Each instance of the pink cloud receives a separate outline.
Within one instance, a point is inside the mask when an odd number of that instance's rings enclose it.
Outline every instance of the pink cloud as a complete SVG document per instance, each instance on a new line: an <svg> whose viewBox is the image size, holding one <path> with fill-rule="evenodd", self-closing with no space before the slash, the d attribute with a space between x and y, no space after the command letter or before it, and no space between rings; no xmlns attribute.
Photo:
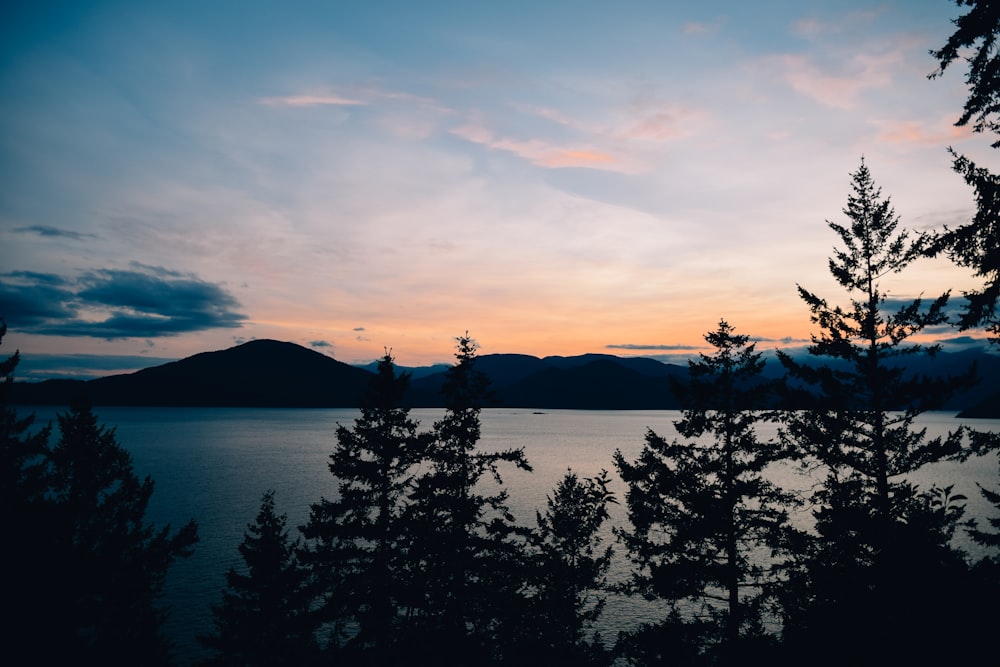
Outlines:
<svg viewBox="0 0 1000 667"><path fill-rule="evenodd" d="M771 62L775 64L782 78L797 92L826 106L842 109L852 109L859 95L866 90L887 86L891 81L890 70L903 58L899 50L875 56L860 54L851 59L848 68L849 72L843 75L830 75L818 67L808 57L788 54L772 58Z"/></svg>
<svg viewBox="0 0 1000 667"><path fill-rule="evenodd" d="M353 106L366 105L367 103L363 101L334 95L306 94L292 96L260 98L257 103L272 106L306 107L311 106Z"/></svg>
<svg viewBox="0 0 1000 667"><path fill-rule="evenodd" d="M520 140L505 138L496 138L492 131L478 124L468 124L452 129L453 134L473 143L485 146L491 149L508 152L539 166L550 168L583 167L598 167L620 166L617 159L612 154L589 148L567 148L556 146L542 140Z"/></svg>
<svg viewBox="0 0 1000 667"><path fill-rule="evenodd" d="M900 145L941 145L965 139L972 135L972 130L968 127L955 127L948 119L944 119L938 124L930 124L920 121L877 121L873 122L882 130L878 136L879 141L889 144Z"/></svg>

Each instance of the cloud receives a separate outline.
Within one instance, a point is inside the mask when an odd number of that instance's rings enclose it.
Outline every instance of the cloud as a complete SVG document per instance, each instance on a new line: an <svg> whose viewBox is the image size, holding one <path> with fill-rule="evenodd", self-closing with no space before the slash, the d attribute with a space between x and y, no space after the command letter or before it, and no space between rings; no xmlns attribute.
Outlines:
<svg viewBox="0 0 1000 667"><path fill-rule="evenodd" d="M953 143L972 136L973 132L970 127L957 127L952 124L949 119L944 119L938 124L931 125L923 121L872 121L872 124L879 128L878 140L883 143L897 145L923 145L938 146Z"/></svg>
<svg viewBox="0 0 1000 667"><path fill-rule="evenodd" d="M584 167L598 167L603 168L618 164L618 158L608 153L590 148L567 148L556 146L546 141L536 139L520 140L505 138L495 138L490 130L478 124L467 124L451 129L452 134L473 143L485 146L492 149L507 152L540 166L551 168Z"/></svg>
<svg viewBox="0 0 1000 667"><path fill-rule="evenodd" d="M171 362L177 360L173 358L154 357L142 355L51 354L23 353L16 374L18 380L38 381L48 379L66 378L71 379L88 379L115 374L126 373Z"/></svg>
<svg viewBox="0 0 1000 667"><path fill-rule="evenodd" d="M861 93L867 90L886 87L891 81L891 73L903 58L899 50L876 55L858 54L849 60L842 73L831 74L823 70L808 56L786 54L769 57L766 62L778 72L778 76L800 94L828 107L845 110L854 108Z"/></svg>
<svg viewBox="0 0 1000 667"><path fill-rule="evenodd" d="M616 349L631 350L635 351L640 350L676 351L695 350L704 349L704 346L698 346L675 344L672 345L668 344L609 344L604 346L607 349Z"/></svg>
<svg viewBox="0 0 1000 667"><path fill-rule="evenodd" d="M260 98L256 101L259 104L270 106L299 107L326 106L363 106L368 103L361 100L327 94L305 94L301 95L297 95L278 97L270 97Z"/></svg>
<svg viewBox="0 0 1000 667"><path fill-rule="evenodd" d="M35 225L31 226L19 227L13 229L14 232L21 233L36 234L45 237L61 237L76 240L84 240L90 238L97 238L95 234L77 232L72 230L42 225Z"/></svg>
<svg viewBox="0 0 1000 667"><path fill-rule="evenodd" d="M364 327L355 327L353 330L353 331L358 332L362 332L366 330L366 328Z"/></svg>
<svg viewBox="0 0 1000 667"><path fill-rule="evenodd" d="M26 272L4 274L6 280L0 283L0 311L13 329L43 335L76 336L115 339L140 337L153 338L218 328L239 328L246 316L233 310L240 306L234 297L217 285L159 267L143 267L143 270L118 270L104 269L85 273L75 281L69 281L59 276Z"/></svg>
<svg viewBox="0 0 1000 667"><path fill-rule="evenodd" d="M323 340L316 340L309 343L311 347L318 348L327 348L334 346L330 342Z"/></svg>

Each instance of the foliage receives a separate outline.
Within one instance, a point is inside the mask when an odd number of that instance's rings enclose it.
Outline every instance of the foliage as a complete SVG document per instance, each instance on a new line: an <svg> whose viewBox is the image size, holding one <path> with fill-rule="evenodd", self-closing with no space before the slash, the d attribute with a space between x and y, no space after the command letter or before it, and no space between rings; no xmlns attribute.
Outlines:
<svg viewBox="0 0 1000 667"><path fill-rule="evenodd" d="M379 664L393 664L396 660L407 589L407 533L403 515L407 496L413 488L414 467L420 458L426 439L417 433L418 424L401 404L409 379L409 374L396 375L392 357L388 352L379 362L377 372L352 429L338 424L336 446L330 457L329 470L339 485L336 499L323 498L311 506L309 522L300 529L309 542L304 556L322 592L318 619L333 626L334 639L344 639L346 652L359 660L369 660ZM355 629L344 635L347 626Z"/></svg>
<svg viewBox="0 0 1000 667"><path fill-rule="evenodd" d="M59 420L60 438L48 453L46 502L48 519L45 540L49 552L43 556L41 576L53 597L47 600L50 610L42 621L48 638L46 646L72 659L97 664L167 664L170 649L161 631L167 613L156 604L162 591L167 570L176 558L189 556L197 539L197 528L193 520L174 533L168 525L158 530L144 520L154 484L148 476L142 481L133 474L131 457L116 440L114 430L100 426L87 401L80 399Z"/></svg>
<svg viewBox="0 0 1000 667"><path fill-rule="evenodd" d="M526 629L531 633L523 648L537 662L550 665L588 665L606 664L609 658L599 635L585 636L604 610L605 598L598 593L606 587L606 578L614 548L602 545L601 529L608 517L607 505L617 501L607 487L610 481L606 470L594 478L582 478L568 470L551 495L546 498L546 513L536 513L536 528L531 536L530 587L533 591L528 602Z"/></svg>
<svg viewBox="0 0 1000 667"><path fill-rule="evenodd" d="M215 634L199 637L200 641L215 652L215 658L208 664L242 666L298 666L316 661L318 648L312 634L310 572L299 562L300 541L290 539L286 526L286 515L276 515L273 490L263 495L259 512L254 523L248 525L239 549L245 567L243 573L231 567L226 575L227 588L223 593L221 604L213 607Z"/></svg>
<svg viewBox="0 0 1000 667"><path fill-rule="evenodd" d="M965 330L983 322L994 335L993 342L1000 343L1000 319L997 312L997 300L1000 295L1000 202L1000 178L949 148L954 159L953 167L976 192L977 211L972 221L952 229L945 228L930 252L946 251L955 263L973 269L975 275L984 279L983 288L965 293L970 304L959 322ZM969 7L969 11L953 21L956 28L943 47L930 52L940 67L931 74L931 78L941 76L949 66L961 58L968 63L966 83L970 92L956 126L964 126L973 121L973 132L1000 132L997 116L1000 111L1000 57L997 50L997 39L1000 34L1000 4L994 0L956 0L956 5ZM991 145L995 148L1000 147L999 139Z"/></svg>
<svg viewBox="0 0 1000 667"><path fill-rule="evenodd" d="M812 495L818 538L801 546L803 569L792 578L795 595L786 599L788 645L803 647L848 636L886 646L881 637L893 636L916 654L942 635L929 632L927 616L936 605L960 604L965 560L949 543L962 517L962 497L947 488L922 492L905 478L927 464L959 460L997 445L992 438L970 435L963 426L940 438L929 439L913 422L922 411L935 408L955 390L970 383L973 374L932 379L905 374L897 360L904 355L934 355L938 348L912 341L928 327L945 322L946 293L927 304L918 298L892 307L883 279L902 271L921 255L929 237L897 230L898 220L888 198L883 198L863 160L852 178L852 193L844 210L849 226L828 222L843 244L829 261L830 271L849 296L848 307L836 306L800 287L799 292L821 332L813 335L809 355L826 362L815 366L778 353L792 380L810 389L815 399L812 409L788 413L780 434L819 482ZM834 650L825 657L834 663L848 656ZM901 653L894 647L891 660L899 660ZM928 586L930 579L945 586Z"/></svg>
<svg viewBox="0 0 1000 667"><path fill-rule="evenodd" d="M475 368L478 345L467 334L457 339L456 363L448 369L442 391L447 402L444 416L434 424L432 441L425 451L424 472L416 479L406 516L415 596L411 601L414 609L410 658L430 664L484 664L501 660L502 646L510 646L510 626L518 616L523 582L522 561L523 539L507 506L507 490L490 491L489 484L502 485L500 465L505 463L527 471L531 469L521 449L486 453L477 449L481 433L480 411L488 399L488 379Z"/></svg>
<svg viewBox="0 0 1000 667"><path fill-rule="evenodd" d="M697 620L699 641L703 649L716 643L723 654L759 634L764 613L762 593L780 582L778 574L791 534L788 524L788 511L795 499L764 478L765 469L786 455L774 442L759 442L753 426L768 416L759 410L769 391L760 376L763 362L746 335L737 335L729 324L722 320L717 330L705 336L715 351L689 363L689 383L674 389L687 403L681 420L674 423L684 441L669 441L650 430L638 461L628 462L619 450L615 455L615 463L628 488L626 497L632 529L617 530L637 568L631 586L647 598L668 600L674 612L674 623Z"/></svg>

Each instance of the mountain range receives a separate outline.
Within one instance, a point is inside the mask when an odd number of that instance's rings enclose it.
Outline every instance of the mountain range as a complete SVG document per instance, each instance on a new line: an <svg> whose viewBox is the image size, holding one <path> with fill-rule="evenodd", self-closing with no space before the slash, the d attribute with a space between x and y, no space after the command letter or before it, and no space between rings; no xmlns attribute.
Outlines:
<svg viewBox="0 0 1000 667"><path fill-rule="evenodd" d="M373 375L374 365L355 367L296 344L271 340L254 340L228 349L205 353L131 373L88 380L52 380L14 383L10 396L15 404L66 405L82 390L95 405L257 407L358 407ZM555 356L541 358L517 354L480 355L476 367L489 377L495 406L559 409L680 409L680 403L671 389L670 378L687 379L687 367L644 358L594 354L567 357ZM909 371L931 375L962 372L976 362L981 381L976 387L952 399L944 408L959 411L968 416L1000 416L1000 357L983 353L938 354L935 360L913 361ZM413 407L441 407L440 390L448 367L440 365L404 370L412 373L406 403ZM771 359L765 368L765 374L777 378L782 368Z"/></svg>

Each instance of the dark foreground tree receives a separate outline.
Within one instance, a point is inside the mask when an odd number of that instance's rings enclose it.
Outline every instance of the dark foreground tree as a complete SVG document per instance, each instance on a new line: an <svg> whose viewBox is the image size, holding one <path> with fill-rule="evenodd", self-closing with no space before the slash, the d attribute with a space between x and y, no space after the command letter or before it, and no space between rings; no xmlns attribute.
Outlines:
<svg viewBox="0 0 1000 667"><path fill-rule="evenodd" d="M60 438L48 454L46 502L50 516L45 539L51 552L44 562L48 571L38 573L45 581L53 597L49 599L50 613L38 621L46 630L47 641L39 649L45 652L52 651L68 660L81 663L118 665L169 664L169 647L161 629L167 613L159 604L166 574L174 559L191 555L198 533L193 520L174 533L168 525L159 530L145 520L154 485L150 477L140 480L133 472L131 455L117 442L114 430L100 425L85 399L78 399L67 413L58 415ZM54 664L40 658L39 664Z"/></svg>
<svg viewBox="0 0 1000 667"><path fill-rule="evenodd" d="M729 324L722 320L717 330L704 336L715 351L689 363L689 382L673 389L686 405L682 419L674 423L683 440L668 441L650 430L638 461L628 462L618 450L614 461L628 488L626 495L631 527L617 530L637 569L633 576L632 588L648 599L665 599L673 612L659 629L647 628L632 639L645 646L626 648L626 654L649 656L654 650L658 632L665 646L690 641L688 659L729 663L746 658L753 645L764 643L765 595L781 581L778 573L789 547L788 510L796 504L792 496L782 491L764 477L765 468L785 457L777 443L759 441L754 426L767 418L762 411L769 387L761 377L763 362L746 335L737 335Z"/></svg>
<svg viewBox="0 0 1000 667"><path fill-rule="evenodd" d="M863 160L852 178L852 193L844 210L849 225L827 222L842 243L828 263L834 278L847 291L847 306L835 305L800 287L798 292L810 308L812 321L820 327L808 350L814 361L799 361L779 352L792 383L808 388L813 409L789 412L781 434L820 481L812 498L818 538L811 545L794 587L797 596L788 602L787 641L805 652L819 642L832 647L821 658L830 663L847 660L876 664L920 657L924 660L938 650L951 627L951 618L937 618L934 610L965 602L958 594L964 574L964 559L949 543L962 516L961 498L946 489L919 490L906 478L927 464L961 460L990 446L991 438L970 439L962 426L943 437L930 439L913 422L922 411L938 408L951 393L971 380L971 376L929 378L906 374L900 357L919 355L933 356L938 347L912 342L927 327L945 322L946 293L927 304L919 298L893 305L885 282L921 256L928 238L898 229L898 219L888 198L883 198ZM860 643L872 646L861 657L853 654L850 646Z"/></svg>
<svg viewBox="0 0 1000 667"><path fill-rule="evenodd" d="M230 567L226 575L227 588L223 593L221 604L213 607L215 633L198 639L214 652L216 656L206 664L222 666L269 667L309 665L318 662L318 648L313 632L309 572L299 561L299 541L291 539L286 528L286 515L276 515L273 490L263 495L256 521L248 525L239 549L244 565L242 572Z"/></svg>
<svg viewBox="0 0 1000 667"><path fill-rule="evenodd" d="M520 618L524 580L523 557L524 542L507 505L507 491L498 488L502 483L499 465L507 463L525 471L531 469L521 449L486 453L478 448L481 432L480 413L487 400L488 378L475 368L477 345L467 334L457 339L456 362L447 372L442 391L446 405L445 415L434 424L433 439L425 454L424 471L416 481L405 521L410 535L410 565L413 569L414 610L409 656L412 664L485 665L503 660L505 649L514 641L511 630Z"/></svg>
<svg viewBox="0 0 1000 667"><path fill-rule="evenodd" d="M1000 314L997 310L997 302L1000 292L1000 177L949 148L954 160L953 167L975 191L977 211L972 220L953 229L947 228L930 249L933 253L945 251L957 265L971 268L974 274L983 280L983 288L964 293L969 304L959 323L964 330L983 323L994 335L993 341L1000 344ZM1000 3L995 0L956 0L955 5L968 7L969 11L953 21L957 28L942 48L930 52L940 66L930 77L939 77L959 59L968 63L966 78L969 94L956 126L965 126L971 121L975 133L1000 133L1000 55L997 40L1000 35ZM1000 139L991 144L995 148L1000 147Z"/></svg>
<svg viewBox="0 0 1000 667"><path fill-rule="evenodd" d="M409 374L396 375L392 356L387 353L381 360L353 428L337 425L337 444L330 458L329 469L338 485L335 499L322 498L312 506L308 523L300 529L308 542L304 557L320 589L318 620L328 626L326 634L332 636L334 647L342 643L342 660L348 664L394 665L406 661L399 651L401 626L405 618L408 595L407 530L403 517L407 497L411 490L414 467L421 457L425 439L417 432L418 424L401 404L409 379Z"/></svg>
<svg viewBox="0 0 1000 667"><path fill-rule="evenodd" d="M609 480L607 470L592 478L582 478L568 470L547 500L545 513L536 513L536 527L530 539L531 551L529 582L531 593L526 607L524 637L518 641L520 651L527 663L569 667L609 664L610 652L604 647L602 639L592 628L605 607L606 576L611 563L613 547L603 544L602 528L608 518L608 504L616 502L608 488Z"/></svg>
<svg viewBox="0 0 1000 667"><path fill-rule="evenodd" d="M58 587L51 585L48 561L54 559L52 539L49 533L52 504L46 501L46 454L51 428L46 426L33 433L34 415L20 416L9 404L8 394L19 359L19 352L0 360L0 520L7 536L0 565L0 603L5 621L0 624L0 643L6 647L45 647L49 630L42 621L51 610L51 601ZM0 319L0 343L6 333L6 325Z"/></svg>

